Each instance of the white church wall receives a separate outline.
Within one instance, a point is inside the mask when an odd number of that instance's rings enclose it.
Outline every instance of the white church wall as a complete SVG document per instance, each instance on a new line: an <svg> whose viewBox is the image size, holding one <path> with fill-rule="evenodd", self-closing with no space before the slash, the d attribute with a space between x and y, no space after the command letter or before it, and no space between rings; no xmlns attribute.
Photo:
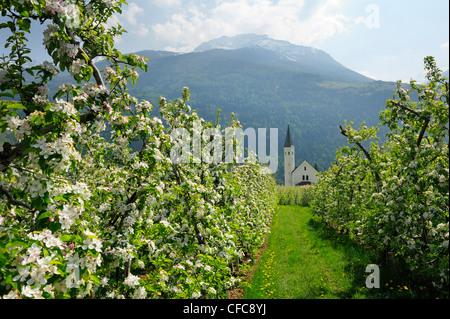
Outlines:
<svg viewBox="0 0 450 319"><path fill-rule="evenodd" d="M304 161L292 174L292 185L297 185L298 183L305 182L317 183L318 178L317 175L317 170L310 164L306 161Z"/></svg>

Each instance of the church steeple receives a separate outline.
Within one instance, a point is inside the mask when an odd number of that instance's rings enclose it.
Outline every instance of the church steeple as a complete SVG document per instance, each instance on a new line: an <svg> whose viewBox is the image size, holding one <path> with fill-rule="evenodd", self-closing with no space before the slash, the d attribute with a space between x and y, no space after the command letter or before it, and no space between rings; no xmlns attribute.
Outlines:
<svg viewBox="0 0 450 319"><path fill-rule="evenodd" d="M288 127L285 140L284 146L285 148L288 147L292 147L293 145L292 139L290 131L290 127L288 123Z"/></svg>
<svg viewBox="0 0 450 319"><path fill-rule="evenodd" d="M292 173L295 168L295 147L293 143L289 125L288 123L288 127L285 140L284 147L284 163L285 181L285 185L287 186L291 186L292 184Z"/></svg>

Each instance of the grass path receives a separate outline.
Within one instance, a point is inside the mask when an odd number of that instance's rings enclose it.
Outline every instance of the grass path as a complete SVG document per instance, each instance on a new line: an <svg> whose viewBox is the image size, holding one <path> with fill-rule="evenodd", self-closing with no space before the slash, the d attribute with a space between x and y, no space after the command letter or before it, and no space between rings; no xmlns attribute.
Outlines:
<svg viewBox="0 0 450 319"><path fill-rule="evenodd" d="M267 298L284 299L340 299L369 298L375 291L365 288L365 281L368 274L364 272L367 265L373 263L373 257L360 246L351 240L345 235L323 226L321 222L311 214L311 208L296 206L280 206L274 216L271 233L268 239L268 244L255 269L250 286L245 289L243 298L250 299L263 299ZM383 288L402 294L408 293L407 288L387 282Z"/></svg>

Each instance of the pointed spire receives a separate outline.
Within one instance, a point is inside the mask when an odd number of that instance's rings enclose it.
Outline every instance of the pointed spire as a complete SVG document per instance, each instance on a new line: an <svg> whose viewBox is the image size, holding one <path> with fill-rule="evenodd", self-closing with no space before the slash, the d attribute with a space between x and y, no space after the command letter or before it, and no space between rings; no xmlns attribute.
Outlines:
<svg viewBox="0 0 450 319"><path fill-rule="evenodd" d="M292 139L290 131L290 127L288 123L288 128L287 130L286 137L284 145L285 149L287 147L292 147L293 145Z"/></svg>

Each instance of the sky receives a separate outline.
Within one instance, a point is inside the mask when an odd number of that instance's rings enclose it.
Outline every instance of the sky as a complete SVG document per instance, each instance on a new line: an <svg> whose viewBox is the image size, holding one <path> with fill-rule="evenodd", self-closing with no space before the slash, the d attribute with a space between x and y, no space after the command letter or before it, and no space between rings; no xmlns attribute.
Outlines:
<svg viewBox="0 0 450 319"><path fill-rule="evenodd" d="M449 0L443 0L256 0L128 0L128 6L123 7L123 14L114 16L109 25L120 23L128 32L115 40L117 48L125 53L147 50L165 50L179 52L190 52L202 43L223 36L232 36L245 33L252 33L269 36L274 39L288 41L294 44L310 46L323 50L346 67L377 80L409 82L411 78L422 82L424 78L423 61L424 57L430 55L435 57L439 68L446 71L449 67ZM35 59L40 60L48 59L42 47L42 27L38 27L30 45ZM4 39L5 35L0 35L0 42ZM6 51L0 47L0 55Z"/></svg>

